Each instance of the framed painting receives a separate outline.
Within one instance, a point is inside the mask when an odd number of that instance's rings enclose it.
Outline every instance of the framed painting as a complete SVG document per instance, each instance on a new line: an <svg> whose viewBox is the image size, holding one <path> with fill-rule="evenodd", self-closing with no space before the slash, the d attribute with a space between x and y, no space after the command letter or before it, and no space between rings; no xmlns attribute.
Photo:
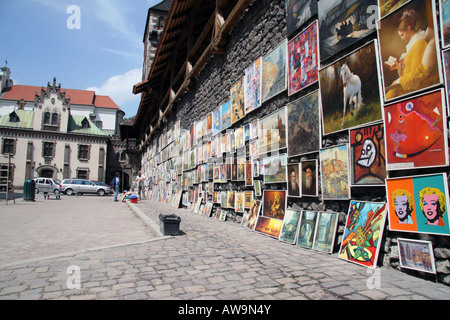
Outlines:
<svg viewBox="0 0 450 320"><path fill-rule="evenodd" d="M285 190L263 190L263 200L262 215L266 217L272 218L279 219L283 220L287 205L286 192Z"/></svg>
<svg viewBox="0 0 450 320"><path fill-rule="evenodd" d="M240 127L235 130L235 135L234 133L235 139L235 145L236 149L238 149L245 146L244 129L243 125L242 127Z"/></svg>
<svg viewBox="0 0 450 320"><path fill-rule="evenodd" d="M259 180L254 180L254 186L255 196L259 196L258 197L262 195L261 185L261 181Z"/></svg>
<svg viewBox="0 0 450 320"><path fill-rule="evenodd" d="M282 183L287 181L287 157L286 153L281 155L278 155L270 157L267 157L262 160L264 164L264 184L277 183Z"/></svg>
<svg viewBox="0 0 450 320"><path fill-rule="evenodd" d="M244 211L244 203L245 201L244 196L244 192L235 192L235 204L234 206L235 212L243 213Z"/></svg>
<svg viewBox="0 0 450 320"><path fill-rule="evenodd" d="M318 161L315 159L311 160L307 160L301 161L300 165L301 181L301 196L303 197L307 196L308 197L318 197L318 185L317 181L318 173Z"/></svg>
<svg viewBox="0 0 450 320"><path fill-rule="evenodd" d="M328 253L333 253L335 239L338 221L338 214L333 212L320 212L318 218L317 225L317 229L315 235L313 246L314 250L320 251Z"/></svg>
<svg viewBox="0 0 450 320"><path fill-rule="evenodd" d="M298 230L297 245L303 247L311 249L313 246L317 223L318 212L310 211L304 211L301 218L300 223Z"/></svg>
<svg viewBox="0 0 450 320"><path fill-rule="evenodd" d="M287 89L287 65L286 61L287 55L287 40L285 40L280 44L273 50L264 57L262 59L262 84L261 89L262 93L262 101L264 102L279 94Z"/></svg>
<svg viewBox="0 0 450 320"><path fill-rule="evenodd" d="M258 59L245 69L244 84L244 97L245 115L256 109L260 107L262 103L261 89L262 85L262 58L258 58Z"/></svg>
<svg viewBox="0 0 450 320"><path fill-rule="evenodd" d="M250 140L252 140L258 138L258 124L259 120L257 119L250 123Z"/></svg>
<svg viewBox="0 0 450 320"><path fill-rule="evenodd" d="M245 211L242 218L241 222L241 226L244 227L248 224L248 220L250 213L247 211Z"/></svg>
<svg viewBox="0 0 450 320"><path fill-rule="evenodd" d="M257 220L260 213L261 207L261 201L257 200L253 200L250 208L248 221L246 225L246 227L252 230L254 230L256 225Z"/></svg>
<svg viewBox="0 0 450 320"><path fill-rule="evenodd" d="M253 201L253 191L244 191L244 209L250 209L251 206Z"/></svg>
<svg viewBox="0 0 450 320"><path fill-rule="evenodd" d="M229 207L228 206L228 191L222 191L220 195L220 207L225 208ZM233 200L234 202L234 199Z"/></svg>
<svg viewBox="0 0 450 320"><path fill-rule="evenodd" d="M351 185L360 186L384 185L386 176L386 158L384 132L384 124L380 123L372 126L350 130L350 161Z"/></svg>
<svg viewBox="0 0 450 320"><path fill-rule="evenodd" d="M382 120L381 97L380 82L378 76L379 73L377 56L376 39L350 53L339 60L321 69L320 74L320 85L322 116L322 126L324 135L330 134L368 123Z"/></svg>
<svg viewBox="0 0 450 320"><path fill-rule="evenodd" d="M252 161L246 161L245 164L245 186L253 186L253 170Z"/></svg>
<svg viewBox="0 0 450 320"><path fill-rule="evenodd" d="M286 21L287 35L289 37L293 34L306 22L318 12L317 5L317 0L285 0L286 17Z"/></svg>
<svg viewBox="0 0 450 320"><path fill-rule="evenodd" d="M318 31L317 22L314 22L290 41L288 43L288 95L290 96L298 92L308 86L318 81L319 67L319 58Z"/></svg>
<svg viewBox="0 0 450 320"><path fill-rule="evenodd" d="M445 48L450 46L450 1L448 0L439 0L440 10L439 9L440 15L440 21L441 33L442 47Z"/></svg>
<svg viewBox="0 0 450 320"><path fill-rule="evenodd" d="M205 123L205 134L208 135L212 133L212 113L210 113L206 116L205 120L204 125Z"/></svg>
<svg viewBox="0 0 450 320"><path fill-rule="evenodd" d="M445 87L445 93L447 104L447 114L450 114L450 110L449 106L450 100L450 48L447 49L442 51L443 67L444 71Z"/></svg>
<svg viewBox="0 0 450 320"><path fill-rule="evenodd" d="M439 39L437 33L436 13L434 0L412 0L394 12L386 16L379 21L378 37L382 64L382 78L384 97L387 102L397 98L433 87L442 83L440 56L438 52Z"/></svg>
<svg viewBox="0 0 450 320"><path fill-rule="evenodd" d="M259 120L258 141L258 154L260 155L282 149L287 148L287 140L286 136L287 132L287 121L286 108L284 107L275 112Z"/></svg>
<svg viewBox="0 0 450 320"><path fill-rule="evenodd" d="M446 117L445 101L443 88L436 91L400 101L384 107L387 170L395 170L419 168L442 166L448 165L448 141Z"/></svg>
<svg viewBox="0 0 450 320"><path fill-rule="evenodd" d="M221 132L222 124L221 108L218 108L212 115L212 129L213 135L216 135Z"/></svg>
<svg viewBox="0 0 450 320"><path fill-rule="evenodd" d="M311 152L317 152L320 148L321 130L320 126L319 103L319 92L317 89L316 91L288 104L287 106L288 132L288 157L292 157Z"/></svg>
<svg viewBox="0 0 450 320"><path fill-rule="evenodd" d="M224 130L228 128L232 125L232 116L231 101L229 100L221 106L221 118L222 116L221 123L221 129Z"/></svg>
<svg viewBox="0 0 450 320"><path fill-rule="evenodd" d="M342 200L350 198L348 163L348 148L347 144L333 147L320 150L321 185L322 187L322 198L325 200Z"/></svg>
<svg viewBox="0 0 450 320"><path fill-rule="evenodd" d="M231 120L232 124L234 124L245 116L244 92L244 77L242 77L237 83L233 85L230 91L231 103Z"/></svg>
<svg viewBox="0 0 450 320"><path fill-rule="evenodd" d="M403 268L429 273L436 274L436 270L432 242L430 241L426 241L398 238L398 247L400 266Z"/></svg>
<svg viewBox="0 0 450 320"><path fill-rule="evenodd" d="M227 191L227 208L234 209L235 203L235 191Z"/></svg>
<svg viewBox="0 0 450 320"><path fill-rule="evenodd" d="M279 237L279 240L290 244L295 244L296 240L297 232L302 211L292 210L286 210L286 213L283 222Z"/></svg>
<svg viewBox="0 0 450 320"><path fill-rule="evenodd" d="M390 230L397 231L444 235L450 236L450 221L447 206L449 202L447 174L435 174L433 175L424 175L418 176L386 179L386 192L388 201L389 223Z"/></svg>
<svg viewBox="0 0 450 320"><path fill-rule="evenodd" d="M379 12L379 16L382 18L386 15L394 11L406 3L411 0L378 0Z"/></svg>
<svg viewBox="0 0 450 320"><path fill-rule="evenodd" d="M245 181L245 171L246 165L245 167L246 161L246 157L244 156L242 157L238 157L237 160L237 181Z"/></svg>
<svg viewBox="0 0 450 320"><path fill-rule="evenodd" d="M276 238L278 238L280 234L283 221L282 219L276 219L263 216L259 216L255 227L254 231Z"/></svg>
<svg viewBox="0 0 450 320"><path fill-rule="evenodd" d="M318 14L320 30L320 58L322 62L326 60L355 43L376 31L375 19L371 17L374 13L370 8L377 7L377 0L320 0L318 3Z"/></svg>
<svg viewBox="0 0 450 320"><path fill-rule="evenodd" d="M338 258L354 263L368 267L373 268L377 267L377 261L384 229L386 214L386 203L367 202L357 201L351 200L350 204Z"/></svg>
<svg viewBox="0 0 450 320"><path fill-rule="evenodd" d="M287 169L288 179L288 197L300 197L301 195L301 184L299 181L300 175L299 168L299 164L297 163L290 163L292 164L288 164Z"/></svg>

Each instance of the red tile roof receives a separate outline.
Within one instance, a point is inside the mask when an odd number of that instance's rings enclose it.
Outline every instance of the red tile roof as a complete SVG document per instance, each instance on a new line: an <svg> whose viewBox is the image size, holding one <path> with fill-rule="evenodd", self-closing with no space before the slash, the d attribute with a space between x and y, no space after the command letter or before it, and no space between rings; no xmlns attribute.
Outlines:
<svg viewBox="0 0 450 320"><path fill-rule="evenodd" d="M97 107L107 108L111 108L121 110L119 106L108 96L102 96L96 95L94 91L83 90L69 89L61 89L62 91L66 90L66 99L70 96L70 100L71 104L80 105L93 105ZM20 85L14 85L0 97L1 99L12 100L18 100L23 99L31 102L35 101L35 93L41 94L41 87L34 86ZM46 90L46 87L43 88Z"/></svg>

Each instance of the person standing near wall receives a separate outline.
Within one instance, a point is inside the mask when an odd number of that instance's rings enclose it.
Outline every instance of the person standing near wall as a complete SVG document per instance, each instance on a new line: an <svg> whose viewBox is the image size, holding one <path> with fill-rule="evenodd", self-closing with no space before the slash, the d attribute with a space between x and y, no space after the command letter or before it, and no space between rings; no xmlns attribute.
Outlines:
<svg viewBox="0 0 450 320"><path fill-rule="evenodd" d="M119 172L116 172L115 178L114 176L111 183L111 184L114 190L115 194L114 198L114 202L118 202L118 196L120 184Z"/></svg>
<svg viewBox="0 0 450 320"><path fill-rule="evenodd" d="M140 171L139 171L137 176L135 180L138 187L138 191L139 197L140 200L145 199L145 183L146 179L145 176L142 175Z"/></svg>

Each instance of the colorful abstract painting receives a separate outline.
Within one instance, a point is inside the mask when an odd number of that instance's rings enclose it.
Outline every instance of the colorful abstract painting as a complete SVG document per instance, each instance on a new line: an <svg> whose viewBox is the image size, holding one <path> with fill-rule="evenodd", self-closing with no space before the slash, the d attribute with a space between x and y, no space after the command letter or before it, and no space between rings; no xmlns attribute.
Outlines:
<svg viewBox="0 0 450 320"><path fill-rule="evenodd" d="M244 98L245 114L247 114L261 106L262 102L261 92L262 80L262 58L258 58L255 62L245 69L244 86Z"/></svg>
<svg viewBox="0 0 450 320"><path fill-rule="evenodd" d="M318 31L317 22L314 22L292 40L288 44L288 94L292 95L304 88L318 81L319 68L319 58L317 34Z"/></svg>
<svg viewBox="0 0 450 320"><path fill-rule="evenodd" d="M285 40L267 55L262 59L262 101L264 102L275 96L280 93L287 89L287 65L286 61L287 55L287 41Z"/></svg>
<svg viewBox="0 0 450 320"><path fill-rule="evenodd" d="M377 265L377 261L381 244L386 216L386 203L363 202L351 200L350 204L338 258L368 267L375 268Z"/></svg>
<svg viewBox="0 0 450 320"><path fill-rule="evenodd" d="M231 105L231 101L227 101L226 103L221 106L221 112L222 122L221 129L223 130L229 128L232 124L232 116Z"/></svg>
<svg viewBox="0 0 450 320"><path fill-rule="evenodd" d="M347 144L320 150L320 163L322 183L321 182L322 190L322 195L323 199L333 200L334 199L349 199L350 197L348 162L348 148Z"/></svg>
<svg viewBox="0 0 450 320"><path fill-rule="evenodd" d="M384 124L378 124L358 129L350 130L350 141L351 184L360 186L369 185L383 185L386 177L386 159L384 133Z"/></svg>
<svg viewBox="0 0 450 320"><path fill-rule="evenodd" d="M398 102L384 107L386 138L387 170L393 170L408 169L429 167L444 166L448 165L448 152L447 148L448 142L446 116L445 103L442 89L433 92Z"/></svg>
<svg viewBox="0 0 450 320"><path fill-rule="evenodd" d="M230 92L231 102L231 118L232 124L233 124L244 117L245 115L244 91L244 77L243 77L231 88Z"/></svg>
<svg viewBox="0 0 450 320"><path fill-rule="evenodd" d="M450 235L450 223L447 205L449 202L447 176L446 174L435 174L410 177L394 178L386 179L386 188L389 210L389 230L432 234Z"/></svg>
<svg viewBox="0 0 450 320"><path fill-rule="evenodd" d="M212 115L212 129L213 135L215 135L221 132L222 127L222 123L221 108L218 108Z"/></svg>

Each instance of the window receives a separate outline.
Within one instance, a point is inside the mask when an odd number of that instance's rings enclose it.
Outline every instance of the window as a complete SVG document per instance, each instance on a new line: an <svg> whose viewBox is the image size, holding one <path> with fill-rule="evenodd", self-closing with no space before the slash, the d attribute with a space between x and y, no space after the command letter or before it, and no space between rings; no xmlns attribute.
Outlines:
<svg viewBox="0 0 450 320"><path fill-rule="evenodd" d="M44 142L43 147L43 157L49 157L53 158L54 156L54 143L52 142Z"/></svg>
<svg viewBox="0 0 450 320"><path fill-rule="evenodd" d="M101 131L103 126L102 122L103 121L96 121L95 124Z"/></svg>
<svg viewBox="0 0 450 320"><path fill-rule="evenodd" d="M81 160L89 160L89 146L87 145L79 145L78 155L78 159Z"/></svg>
<svg viewBox="0 0 450 320"><path fill-rule="evenodd" d="M77 178L80 179L88 179L88 170L82 169L78 169L77 172ZM82 183L81 180L80 183Z"/></svg>
<svg viewBox="0 0 450 320"><path fill-rule="evenodd" d="M56 126L57 124L58 126L58 112L57 114L56 112L52 114L52 117L51 124Z"/></svg>
<svg viewBox="0 0 450 320"><path fill-rule="evenodd" d="M10 120L8 121L15 123L20 122L20 119L16 112L12 112L9 116Z"/></svg>
<svg viewBox="0 0 450 320"><path fill-rule="evenodd" d="M44 124L50 124L50 119L51 115L50 112L45 112L44 117Z"/></svg>
<svg viewBox="0 0 450 320"><path fill-rule="evenodd" d="M83 122L82 120L82 129L89 129L90 127L89 120L88 122L87 118L84 118Z"/></svg>
<svg viewBox="0 0 450 320"><path fill-rule="evenodd" d="M3 148L2 153L5 154L14 154L15 139L4 139L3 142Z"/></svg>

